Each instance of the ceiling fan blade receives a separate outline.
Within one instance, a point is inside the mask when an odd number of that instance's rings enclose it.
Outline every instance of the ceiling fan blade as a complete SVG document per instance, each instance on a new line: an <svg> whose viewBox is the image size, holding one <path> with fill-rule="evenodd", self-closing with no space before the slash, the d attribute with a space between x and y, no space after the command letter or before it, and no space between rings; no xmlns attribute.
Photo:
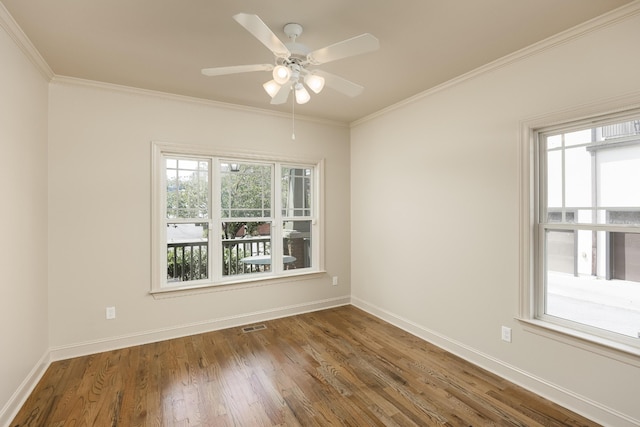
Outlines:
<svg viewBox="0 0 640 427"><path fill-rule="evenodd" d="M293 83L289 82L282 86L276 94L272 99L270 103L273 105L277 105L285 103L287 100Z"/></svg>
<svg viewBox="0 0 640 427"><path fill-rule="evenodd" d="M231 74L250 72L261 71L271 71L275 67L271 64L255 64L253 65L246 65L232 66L202 69L201 71L203 75L208 76L217 76Z"/></svg>
<svg viewBox="0 0 640 427"><path fill-rule="evenodd" d="M313 70L313 74L317 74L325 79L325 85L330 87L335 90L344 94L350 97L355 97L359 95L364 91L364 87L336 75L320 70Z"/></svg>
<svg viewBox="0 0 640 427"><path fill-rule="evenodd" d="M233 16L234 19L255 37L269 49L273 52L276 57L284 58L288 58L291 54L288 48L284 44L271 30L258 16L253 14L240 13Z"/></svg>
<svg viewBox="0 0 640 427"><path fill-rule="evenodd" d="M312 65L317 65L333 61L347 57L362 54L379 49L379 39L368 33L360 35L314 51L307 55L307 59Z"/></svg>

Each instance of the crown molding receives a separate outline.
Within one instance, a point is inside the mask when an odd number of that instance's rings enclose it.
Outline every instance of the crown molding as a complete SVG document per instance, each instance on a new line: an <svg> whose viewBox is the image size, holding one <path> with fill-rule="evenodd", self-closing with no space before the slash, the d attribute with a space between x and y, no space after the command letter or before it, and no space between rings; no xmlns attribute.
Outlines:
<svg viewBox="0 0 640 427"><path fill-rule="evenodd" d="M55 74L26 35L2 3L0 1L0 25L24 54L28 58L47 81L51 81Z"/></svg>
<svg viewBox="0 0 640 427"><path fill-rule="evenodd" d="M352 128L399 109L467 81L538 54L569 42L636 16L640 13L640 0L636 0L618 8L566 30L493 61L427 90L350 123L350 127Z"/></svg>
<svg viewBox="0 0 640 427"><path fill-rule="evenodd" d="M213 107L275 117L291 120L292 115L289 113L279 112L258 108L193 97L146 89L72 77L54 75L50 82L54 84L86 87L110 92L121 93L137 96L151 97L160 99ZM295 114L295 120L322 124L336 127L345 128L349 127L348 123L324 119L308 116Z"/></svg>

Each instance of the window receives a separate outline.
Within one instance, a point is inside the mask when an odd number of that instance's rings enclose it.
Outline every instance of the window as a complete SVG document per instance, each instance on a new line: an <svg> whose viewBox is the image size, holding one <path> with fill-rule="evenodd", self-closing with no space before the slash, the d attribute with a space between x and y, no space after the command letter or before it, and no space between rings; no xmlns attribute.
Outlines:
<svg viewBox="0 0 640 427"><path fill-rule="evenodd" d="M530 175L533 193L529 222L531 226L531 270L525 279L525 293L532 297L525 302L524 317L602 343L617 343L622 347L640 350L640 111L634 114L535 129L531 134L532 171Z"/></svg>
<svg viewBox="0 0 640 427"><path fill-rule="evenodd" d="M275 159L257 156L215 155L199 150L181 148L165 144L154 143L153 235L152 292L229 284L311 273L321 271L321 245L322 241L319 200L322 162Z"/></svg>

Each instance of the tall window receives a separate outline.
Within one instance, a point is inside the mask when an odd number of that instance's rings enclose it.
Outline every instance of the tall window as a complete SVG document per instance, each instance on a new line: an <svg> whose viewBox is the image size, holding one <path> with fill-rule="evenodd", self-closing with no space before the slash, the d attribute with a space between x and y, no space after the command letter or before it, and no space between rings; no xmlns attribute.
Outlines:
<svg viewBox="0 0 640 427"><path fill-rule="evenodd" d="M535 157L534 187L537 188L533 212L533 248L534 270L531 283L533 299L531 318L578 332L582 336L591 336L640 349L640 112L636 115L598 120L597 126L585 122L539 129L534 133Z"/></svg>
<svg viewBox="0 0 640 427"><path fill-rule="evenodd" d="M152 291L159 291L226 284L321 271L321 237L318 213L321 162L296 162L259 158L209 155L162 144L154 144L154 187L153 280Z"/></svg>
<svg viewBox="0 0 640 427"><path fill-rule="evenodd" d="M163 160L165 174L164 197L165 205L163 226L165 230L167 282L196 281L206 280L210 277L208 258L209 251L208 232L211 227L210 206L210 160L203 158L193 158L177 156L166 156Z"/></svg>

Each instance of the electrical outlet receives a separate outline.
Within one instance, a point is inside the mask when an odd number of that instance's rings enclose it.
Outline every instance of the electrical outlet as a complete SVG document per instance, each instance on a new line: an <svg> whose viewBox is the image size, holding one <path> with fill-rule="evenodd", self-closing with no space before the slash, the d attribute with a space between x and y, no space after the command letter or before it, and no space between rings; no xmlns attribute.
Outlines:
<svg viewBox="0 0 640 427"><path fill-rule="evenodd" d="M337 276L333 276L332 278L332 282L333 286L337 286L338 284L338 278Z"/></svg>
<svg viewBox="0 0 640 427"><path fill-rule="evenodd" d="M107 320L111 320L116 318L116 312L115 307L111 306L113 307L106 307L106 318Z"/></svg>
<svg viewBox="0 0 640 427"><path fill-rule="evenodd" d="M503 341L511 343L510 342L512 341L511 336L511 332L512 332L511 328L510 328L506 326L502 326L501 331L501 337Z"/></svg>

